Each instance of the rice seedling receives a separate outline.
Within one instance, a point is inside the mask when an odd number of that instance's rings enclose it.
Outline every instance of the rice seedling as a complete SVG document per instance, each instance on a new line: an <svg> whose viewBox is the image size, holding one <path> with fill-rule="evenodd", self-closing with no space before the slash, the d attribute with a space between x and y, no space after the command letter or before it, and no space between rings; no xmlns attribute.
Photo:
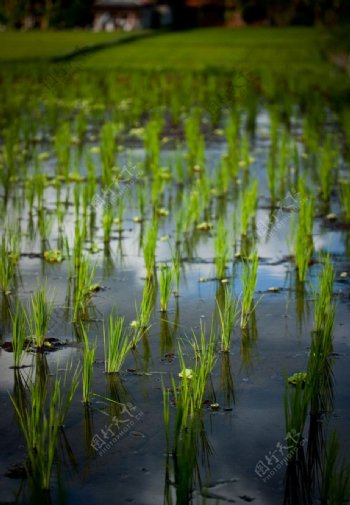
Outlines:
<svg viewBox="0 0 350 505"><path fill-rule="evenodd" d="M147 228L145 239L143 245L144 260L147 274L147 278L151 278L154 274L155 260L156 247L158 232L158 224L156 220Z"/></svg>
<svg viewBox="0 0 350 505"><path fill-rule="evenodd" d="M159 172L156 172L152 181L151 182L151 200L152 206L154 210L161 207L164 195L164 192L165 184L164 180L160 177Z"/></svg>
<svg viewBox="0 0 350 505"><path fill-rule="evenodd" d="M196 182L199 193L201 195L200 204L200 213L204 212L204 219L210 220L210 209L211 199L213 195L213 191L211 185L211 181L206 172ZM198 220L201 218L199 214Z"/></svg>
<svg viewBox="0 0 350 505"><path fill-rule="evenodd" d="M227 158L223 157L222 157L220 161L220 164L218 168L217 175L217 184L218 194L223 197L228 193L230 182L230 167ZM206 180L206 178L203 179Z"/></svg>
<svg viewBox="0 0 350 505"><path fill-rule="evenodd" d="M190 418L194 417L196 413L202 409L204 396L208 380L216 360L215 352L216 344L216 339L213 332L213 326L211 326L209 341L206 343L206 332L205 327L201 322L200 329L200 335L199 340L193 332L193 340L191 344L193 348L195 362L193 368L188 368L184 358L184 354L180 342L178 345L178 353L181 370L179 374L181 378L181 386L177 388L173 379L173 390L175 397L175 403L181 413L178 420L181 427L186 427Z"/></svg>
<svg viewBox="0 0 350 505"><path fill-rule="evenodd" d="M13 350L14 368L20 368L23 360L24 354L25 349L26 351L27 327L27 319L26 315L25 310L22 304L18 301L16 305L14 313L11 313L12 327L12 344Z"/></svg>
<svg viewBox="0 0 350 505"><path fill-rule="evenodd" d="M86 134L88 125L86 112L83 108L79 110L79 111L75 118L75 129L77 138L81 143L84 139L85 135Z"/></svg>
<svg viewBox="0 0 350 505"><path fill-rule="evenodd" d="M160 268L159 280L160 294L160 309L162 312L166 312L170 296L172 291L173 285L173 272L170 266L163 264Z"/></svg>
<svg viewBox="0 0 350 505"><path fill-rule="evenodd" d="M114 220L114 222L117 226L120 233L121 232L123 228L123 220L125 208L124 199L122 195L121 195L118 201L117 212L117 216Z"/></svg>
<svg viewBox="0 0 350 505"><path fill-rule="evenodd" d="M163 121L159 115L149 120L145 128L144 133L144 143L146 154L146 158L145 165L147 170L155 173L159 166L160 144L160 134L163 127Z"/></svg>
<svg viewBox="0 0 350 505"><path fill-rule="evenodd" d="M177 153L176 159L175 162L175 170L177 182L179 185L183 185L185 181L185 172L184 161L181 153Z"/></svg>
<svg viewBox="0 0 350 505"><path fill-rule="evenodd" d="M47 281L45 280L44 284L41 286L38 280L38 290L31 296L30 307L30 315L27 314L27 319L31 333L31 337L35 346L40 350L43 350L45 346L45 342L54 304L54 300L47 301L48 296L47 287Z"/></svg>
<svg viewBox="0 0 350 505"><path fill-rule="evenodd" d="M282 136L280 137L279 150L279 156L277 168L278 172L279 185L278 190L279 198L283 198L285 196L288 179L288 165L287 160L290 159L289 146L288 138L287 133L285 129L283 129Z"/></svg>
<svg viewBox="0 0 350 505"><path fill-rule="evenodd" d="M15 278L16 274L16 263L11 256L8 244L8 240L4 234L1 241L0 258L0 284L1 290L5 293L9 294Z"/></svg>
<svg viewBox="0 0 350 505"><path fill-rule="evenodd" d="M143 331L145 331L149 328L149 324L154 305L154 297L155 291L152 283L148 281L145 284L143 291L142 300L141 299L140 309L138 310L136 305L136 312L137 316L136 325L139 328Z"/></svg>
<svg viewBox="0 0 350 505"><path fill-rule="evenodd" d="M231 174L233 178L237 178L239 165L238 164L238 155L239 157L238 148L238 140L240 121L240 117L236 110L232 110L225 129L225 137L227 142L228 148L227 156L230 163Z"/></svg>
<svg viewBox="0 0 350 505"><path fill-rule="evenodd" d="M180 276L181 270L181 253L179 249L180 248L176 248L176 252L172 252L172 266L174 275L175 285L175 296L179 295Z"/></svg>
<svg viewBox="0 0 350 505"><path fill-rule="evenodd" d="M217 232L216 236L214 240L215 256L216 274L218 279L222 279L225 278L226 268L226 264L228 260L229 251L228 247L227 238L227 231L225 228L224 222L221 217L218 222L217 228Z"/></svg>
<svg viewBox="0 0 350 505"><path fill-rule="evenodd" d="M90 262L88 258L82 256L78 267L76 270L76 276L74 280L74 306L73 321L76 322L82 319L87 319L88 317L87 307L90 302L93 293L99 289L99 285L93 282L96 268L96 264L90 269Z"/></svg>
<svg viewBox="0 0 350 505"><path fill-rule="evenodd" d="M249 151L250 151L249 139L247 133L244 133L244 134L241 141L241 159L239 163L240 166L244 168L245 172L248 173L249 169L249 167L252 162L253 161Z"/></svg>
<svg viewBox="0 0 350 505"><path fill-rule="evenodd" d="M110 187L112 183L112 169L115 164L115 156L116 146L115 142L116 132L116 127L112 122L107 122L101 127L100 137L101 141L100 146L100 151L102 166L102 185L105 187Z"/></svg>
<svg viewBox="0 0 350 505"><path fill-rule="evenodd" d="M218 299L216 299L219 316L220 320L221 330L221 350L224 352L229 352L230 348L231 335L238 317L238 299L233 299L232 294L227 286L225 286L224 295L224 305L221 309Z"/></svg>
<svg viewBox="0 0 350 505"><path fill-rule="evenodd" d="M216 361L216 350L217 340L213 328L213 322L211 325L208 341L206 339L206 328L201 320L200 327L200 334L199 339L194 332L192 332L193 336L191 344L194 352L195 365L190 377L187 376L186 372L187 368L185 363L183 354L180 345L179 348L179 358L184 379L184 382L191 381L191 386L190 393L192 398L191 402L192 404L191 409L193 412L199 410L202 406L206 387L208 380Z"/></svg>
<svg viewBox="0 0 350 505"><path fill-rule="evenodd" d="M195 224L199 222L201 214L202 208L200 196L200 193L196 187L191 190L190 195L186 194L183 205L184 206L183 219L184 220L183 225L183 232L188 233Z"/></svg>
<svg viewBox="0 0 350 505"><path fill-rule="evenodd" d="M247 327L250 315L253 309L253 302L255 289L257 280L258 261L258 256L256 251L254 251L251 256L250 260L244 262L243 269L242 277L241 277L243 293L241 303L241 319L240 324L241 328Z"/></svg>
<svg viewBox="0 0 350 505"><path fill-rule="evenodd" d="M73 195L74 203L75 215L77 221L79 219L79 215L81 203L81 188L80 184L75 184L74 186Z"/></svg>
<svg viewBox="0 0 350 505"><path fill-rule="evenodd" d="M186 141L188 150L188 165L192 173L196 165L203 169L203 148L204 140L201 134L201 130L200 126L201 120L201 112L200 108L194 108L186 119L184 124Z"/></svg>
<svg viewBox="0 0 350 505"><path fill-rule="evenodd" d="M4 170L2 170L0 175L3 186L6 193L11 179L15 173L16 161L16 144L18 144L18 133L15 127L9 127L3 130L4 135Z"/></svg>
<svg viewBox="0 0 350 505"><path fill-rule="evenodd" d="M184 223L185 214L185 210L183 206L180 207L176 209L175 220L175 244L177 245L181 244L181 240L183 232L185 232Z"/></svg>
<svg viewBox="0 0 350 505"><path fill-rule="evenodd" d="M82 388L82 401L86 404L90 403L92 392L93 366L95 359L96 343L90 347L89 342L88 336L86 332L85 327L81 323L81 329L83 337L84 342L83 353L83 357L82 380L83 381Z"/></svg>
<svg viewBox="0 0 350 505"><path fill-rule="evenodd" d="M68 178L71 149L70 144L71 136L70 127L68 123L63 123L56 131L54 143L56 152L57 160L57 175L62 176L66 179Z"/></svg>
<svg viewBox="0 0 350 505"><path fill-rule="evenodd" d="M333 387L331 354L333 346L333 334L336 308L335 303L332 299L333 288L333 284L335 276L333 267L329 255L322 259L323 263L323 268L319 276L319 291L315 295L315 299L314 330L312 336L307 371L307 386L309 391L312 413L326 412L332 410L333 398Z"/></svg>
<svg viewBox="0 0 350 505"><path fill-rule="evenodd" d="M43 244L48 240L51 234L52 229L53 225L53 216L49 215L44 208L45 207L40 207L38 210L38 218L37 225L40 235Z"/></svg>
<svg viewBox="0 0 350 505"><path fill-rule="evenodd" d="M245 236L248 235L249 226L251 221L255 218L258 200L258 184L257 179L254 179L249 186L244 189L240 196L240 207L241 229L241 234Z"/></svg>
<svg viewBox="0 0 350 505"><path fill-rule="evenodd" d="M108 244L110 241L111 233L113 222L113 213L112 209L110 205L106 205L104 208L102 219L103 233L103 239L105 244Z"/></svg>
<svg viewBox="0 0 350 505"><path fill-rule="evenodd" d="M174 380L172 384L174 393L176 406L173 433L173 438L170 433L171 425L169 402L170 395L168 390L162 384L163 400L163 412L167 452L165 485L164 494L166 503L172 503L170 484L174 486L176 491L176 503L190 503L196 476L200 481L200 475L198 459L198 454L200 447L202 450L202 461L206 462L211 451L211 449L206 437L202 417L198 415L193 415L190 406L190 395L187 390L188 383L182 383L181 392L177 391ZM173 474L172 480L170 476L171 469ZM170 459L170 453L173 457ZM170 462L173 463L171 467Z"/></svg>
<svg viewBox="0 0 350 505"><path fill-rule="evenodd" d="M333 431L327 444L324 451L321 478L320 500L322 504L345 504L348 500L350 493L350 468L349 463L345 460L340 460L339 454L341 449L338 437L336 431Z"/></svg>
<svg viewBox="0 0 350 505"><path fill-rule="evenodd" d="M315 332L319 333L324 329L324 325L327 320L334 311L334 303L332 302L333 292L333 286L335 278L334 268L329 253L325 256L320 258L322 263L322 269L318 276L319 282L318 293L315 293L315 305L314 328Z"/></svg>
<svg viewBox="0 0 350 505"><path fill-rule="evenodd" d="M345 222L348 223L350 222L350 181L342 181L340 185L340 191L342 210Z"/></svg>
<svg viewBox="0 0 350 505"><path fill-rule="evenodd" d="M79 227L78 223L76 223L74 236L73 257L73 263L74 271L77 271L80 265L81 261L83 257L83 245L84 235L83 230ZM69 250L69 245L67 240L66 245L67 256L70 257Z"/></svg>
<svg viewBox="0 0 350 505"><path fill-rule="evenodd" d="M173 470L173 484L176 489L176 498L178 503L189 503L194 484L195 474L200 480L198 460L198 451L201 445L203 456L203 461L206 462L211 450L206 438L200 410L202 406L206 382L213 365L213 346L205 344L205 331L201 325L201 355L196 354L196 369L192 371L186 368L180 344L179 347L179 354L182 371L179 375L182 377L180 388L176 386L174 379L172 379L172 387L176 409L175 415L172 452ZM170 476L170 461L169 457L171 444L169 399L170 395L162 384L163 398L163 410L167 451L165 494L169 499L168 503L171 503Z"/></svg>
<svg viewBox="0 0 350 505"><path fill-rule="evenodd" d="M48 387L43 388L40 381L34 381L30 387L30 392L29 405L20 399L14 399L11 395L10 397L19 420L20 426L26 441L28 460L26 464L26 468L27 474L37 488L44 490L49 490L51 477L56 451L59 436L62 429L63 423L72 400L79 383L78 375L80 375L77 369L70 380L70 384L65 393L63 391L66 387L67 377L66 373L62 384L61 380L57 375L54 380L49 382Z"/></svg>
<svg viewBox="0 0 350 505"><path fill-rule="evenodd" d="M314 202L312 196L306 192L305 179L300 179L299 184L300 204L298 222L296 231L295 246L295 259L298 272L299 281L304 283L306 277L313 250L313 241L312 236L313 228Z"/></svg>
<svg viewBox="0 0 350 505"><path fill-rule="evenodd" d="M109 319L109 324L108 333L103 327L104 343L105 369L105 373L118 373L122 366L128 353L132 347L132 343L129 336L124 329L124 317L119 317L117 313L111 312Z"/></svg>
<svg viewBox="0 0 350 505"><path fill-rule="evenodd" d="M146 204L146 193L144 185L139 185L137 188L137 199L138 203L139 215L134 218L134 222L141 222L144 220L146 212L147 205Z"/></svg>

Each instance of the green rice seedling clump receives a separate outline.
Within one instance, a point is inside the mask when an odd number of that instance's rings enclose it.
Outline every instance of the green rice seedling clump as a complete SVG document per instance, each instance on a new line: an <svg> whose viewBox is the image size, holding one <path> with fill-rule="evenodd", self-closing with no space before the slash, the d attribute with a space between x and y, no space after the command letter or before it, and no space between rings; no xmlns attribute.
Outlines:
<svg viewBox="0 0 350 505"><path fill-rule="evenodd" d="M82 388L82 400L84 404L88 404L90 401L92 393L93 367L94 361L95 361L96 343L92 346L90 346L88 336L84 326L81 323L81 328L84 342L83 353L83 366L82 379L83 383Z"/></svg>
<svg viewBox="0 0 350 505"><path fill-rule="evenodd" d="M124 362L126 357L132 346L131 340L124 328L124 317L119 317L117 312L111 312L109 319L109 326L107 331L103 328L104 343L105 369L106 373L118 373L120 370Z"/></svg>
<svg viewBox="0 0 350 505"><path fill-rule="evenodd" d="M154 272L155 262L156 247L158 232L158 225L156 221L151 225L149 226L146 232L145 240L143 246L144 260L148 279L152 277Z"/></svg>
<svg viewBox="0 0 350 505"><path fill-rule="evenodd" d="M240 201L240 207L241 211L240 215L241 221L241 234L245 236L248 235L249 227L252 220L255 219L256 212L258 199L258 186L257 179L254 179L249 186L246 187L241 194Z"/></svg>
<svg viewBox="0 0 350 505"><path fill-rule="evenodd" d="M162 312L166 312L168 305L169 299L172 291L173 285L173 272L170 266L166 265L161 265L160 270L159 280L160 298L160 306Z"/></svg>
<svg viewBox="0 0 350 505"><path fill-rule="evenodd" d="M0 257L0 286L1 290L5 293L9 293L15 281L17 273L17 265L19 257L19 251L17 242L15 238L14 231L10 230L8 233L4 233L1 240Z"/></svg>
<svg viewBox="0 0 350 505"><path fill-rule="evenodd" d="M226 268L226 264L228 260L229 250L227 240L227 232L225 228L224 222L221 217L218 222L217 231L214 243L215 251L215 256L216 274L218 279L222 279L225 278Z"/></svg>
<svg viewBox="0 0 350 505"><path fill-rule="evenodd" d="M27 316L25 312L24 306L19 302L17 302L14 313L11 313L12 327L12 342L13 350L14 368L20 368L27 345Z"/></svg>
<svg viewBox="0 0 350 505"><path fill-rule="evenodd" d="M324 452L322 465L321 486L320 493L321 503L338 504L345 504L348 500L350 493L350 465L345 459L341 460L340 457L340 451L341 449L338 437L336 431L333 431L328 442L327 443Z"/></svg>
<svg viewBox="0 0 350 505"><path fill-rule="evenodd" d="M313 240L312 235L313 231L314 201L312 195L306 190L305 181L304 179L300 179L299 189L300 199L300 204L298 222L296 231L295 246L295 258L299 281L303 283L306 279L307 273L313 250Z"/></svg>
<svg viewBox="0 0 350 505"><path fill-rule="evenodd" d="M224 306L222 309L217 299L217 305L219 314L221 330L221 350L225 352L229 352L230 346L231 337L238 315L238 299L234 299L228 287L226 285L224 293Z"/></svg>
<svg viewBox="0 0 350 505"><path fill-rule="evenodd" d="M252 255L250 260L244 262L243 268L242 279L241 277L242 285L242 291L243 291L241 303L241 320L240 322L241 328L246 328L248 324L250 315L254 307L253 306L254 294L256 286L257 279L258 263L258 255L255 250Z"/></svg>
<svg viewBox="0 0 350 505"><path fill-rule="evenodd" d="M110 122L106 122L102 127L100 134L100 149L102 165L102 183L103 187L107 187L111 186L112 182L112 169L115 164L115 159L116 145L115 141L116 133L116 125Z"/></svg>
<svg viewBox="0 0 350 505"><path fill-rule="evenodd" d="M154 305L154 288L152 282L146 282L144 288L141 302L139 310L136 310L137 316L137 324L141 329L145 331L149 326L149 324Z"/></svg>
<svg viewBox="0 0 350 505"><path fill-rule="evenodd" d="M333 347L333 337L335 317L336 305L333 299L333 284L335 276L334 269L329 254L326 257L322 258L323 268L319 275L319 286L318 291L315 295L314 324L314 330L312 334L311 344L307 372L307 383L309 391L311 406L311 411L316 414L325 411L330 411L332 407L332 371L331 354Z"/></svg>
<svg viewBox="0 0 350 505"><path fill-rule="evenodd" d="M79 265L76 269L76 275L74 285L74 311L73 318L74 322L88 318L88 306L91 300L92 294L98 289L98 284L93 283L96 268L96 264L90 269L90 260L84 256L79 259Z"/></svg>
<svg viewBox="0 0 350 505"><path fill-rule="evenodd" d="M152 312L154 307L155 299L155 289L153 285L150 281L146 281L144 288L141 302L139 310L135 302L136 316L136 320L131 323L131 325L134 329L134 334L132 340L132 349L136 348L137 344L144 334L146 333L150 326L150 321Z"/></svg>
<svg viewBox="0 0 350 505"><path fill-rule="evenodd" d="M35 486L43 490L49 490L53 466L55 459L57 445L62 426L75 392L79 383L79 374L77 369L71 378L69 387L66 388L67 378L66 374L63 381L57 375L54 380L50 381L49 387L43 388L40 380L35 380L30 387L29 405L22 398L15 400L11 395L11 399L18 417L20 426L26 442L28 460L26 467L27 473Z"/></svg>
<svg viewBox="0 0 350 505"><path fill-rule="evenodd" d="M30 307L31 310L27 316L32 338L35 346L39 349L44 349L46 339L54 303L54 301L47 301L48 297L47 284L46 280L42 286L38 282L38 290L31 296Z"/></svg>

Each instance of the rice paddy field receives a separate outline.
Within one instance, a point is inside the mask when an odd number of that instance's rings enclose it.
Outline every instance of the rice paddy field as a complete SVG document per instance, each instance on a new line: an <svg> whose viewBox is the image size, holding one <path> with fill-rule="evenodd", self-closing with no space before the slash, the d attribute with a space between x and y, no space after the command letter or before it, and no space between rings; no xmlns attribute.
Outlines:
<svg viewBox="0 0 350 505"><path fill-rule="evenodd" d="M325 35L311 28L211 30L169 34L140 34L126 41L116 34L62 33L0 33L0 444L0 504L78 504L131 503L139 505L248 503L265 505L348 504L350 497L350 341L349 337L350 269L350 86L348 69L333 65L334 54L327 51Z"/></svg>

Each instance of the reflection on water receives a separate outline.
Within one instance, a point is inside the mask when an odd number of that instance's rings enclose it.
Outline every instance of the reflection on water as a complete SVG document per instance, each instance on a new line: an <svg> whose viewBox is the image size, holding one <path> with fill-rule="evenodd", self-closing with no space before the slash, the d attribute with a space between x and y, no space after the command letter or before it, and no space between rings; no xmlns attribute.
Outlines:
<svg viewBox="0 0 350 505"><path fill-rule="evenodd" d="M164 500L167 505L184 505L193 503L193 491L197 487L201 490L203 479L203 473L205 473L205 479L209 481L210 475L210 458L212 451L205 429L203 419L201 415L197 415L188 420L185 426L175 420L174 430L172 435L168 434L165 468Z"/></svg>
<svg viewBox="0 0 350 505"><path fill-rule="evenodd" d="M327 435L328 429L327 425L334 408L334 390L333 367L335 361L331 354L333 337L328 341L326 330L322 329L318 332L313 331L305 384L299 384L291 389L287 386L285 404L286 426L287 435L295 434L294 446L289 455L288 465L285 478L285 491L284 504L289 505L311 505L314 501L314 496L320 496L322 503L346 503L350 489L350 465L338 462L340 450L336 434ZM308 420L308 431L307 438L303 439L304 426Z"/></svg>
<svg viewBox="0 0 350 505"><path fill-rule="evenodd" d="M244 328L240 328L241 336L241 340L240 351L242 368L245 370L250 370L253 366L254 349L256 345L258 336L256 320L255 308L251 313L249 319L248 325Z"/></svg>
<svg viewBox="0 0 350 505"><path fill-rule="evenodd" d="M235 394L233 377L231 369L230 354L226 352L222 352L220 356L220 387L223 397L223 408L228 410L232 408L232 407L235 402Z"/></svg>
<svg viewBox="0 0 350 505"><path fill-rule="evenodd" d="M160 320L160 354L163 356L168 353L172 353L174 349L174 331L176 331L176 326L170 322L166 318L166 314L163 314Z"/></svg>
<svg viewBox="0 0 350 505"><path fill-rule="evenodd" d="M93 438L95 432L94 427L94 412L89 404L83 404L83 422L84 438L84 442L86 457L87 464L89 464L90 459L96 457L96 452L91 442Z"/></svg>
<svg viewBox="0 0 350 505"><path fill-rule="evenodd" d="M109 400L105 409L105 413L110 416L119 418L123 412L123 406L132 400L132 397L119 374L114 373L110 374L106 374L107 379L106 398Z"/></svg>

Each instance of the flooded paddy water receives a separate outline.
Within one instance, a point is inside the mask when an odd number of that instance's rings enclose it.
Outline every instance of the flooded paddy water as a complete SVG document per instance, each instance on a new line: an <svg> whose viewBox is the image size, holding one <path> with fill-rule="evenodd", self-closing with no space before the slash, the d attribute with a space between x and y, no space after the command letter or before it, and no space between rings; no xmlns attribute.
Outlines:
<svg viewBox="0 0 350 505"><path fill-rule="evenodd" d="M205 90L219 96L206 111L204 97L197 98L189 82L176 94L175 86L164 104L142 103L142 97L116 97L110 84L105 103L94 103L94 97L77 99L72 82L58 102L46 95L26 104L24 95L11 98L12 107L24 106L13 126L3 128L1 151L1 251L0 448L0 503L63 503L208 504L253 502L257 504L347 503L350 468L342 459L350 454L349 343L349 260L350 182L347 158L348 140L341 111L334 112L318 95L309 110L289 99L271 104L259 95L254 82L241 100L229 101L222 91L230 80L226 75L223 85L219 77L201 83ZM153 82L160 98L173 83L158 75ZM192 96L182 103L187 88ZM84 79L75 86L84 91ZM254 96L255 108L248 109Z"/></svg>

